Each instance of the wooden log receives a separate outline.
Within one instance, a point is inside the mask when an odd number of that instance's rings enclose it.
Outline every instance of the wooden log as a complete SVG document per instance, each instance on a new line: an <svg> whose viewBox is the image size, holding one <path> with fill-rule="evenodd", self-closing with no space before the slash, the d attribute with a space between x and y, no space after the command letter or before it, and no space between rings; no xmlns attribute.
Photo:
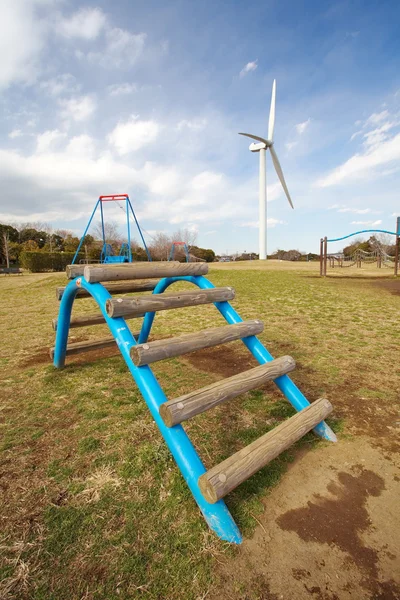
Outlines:
<svg viewBox="0 0 400 600"><path fill-rule="evenodd" d="M208 263L181 263L172 261L148 262L127 263L123 265L108 265L86 266L84 270L84 277L89 283L120 280L127 279L154 278L181 276L191 276L204 275L208 273Z"/></svg>
<svg viewBox="0 0 400 600"><path fill-rule="evenodd" d="M263 323L258 320L250 320L242 323L209 329L194 333L186 334L177 337L140 344L131 347L130 354L132 360L136 366L143 366L161 360L181 355L193 351L226 343L260 333L263 329Z"/></svg>
<svg viewBox="0 0 400 600"><path fill-rule="evenodd" d="M260 469L266 465L276 457L326 418L332 412L332 406L328 400L321 398L315 402L258 439L208 471L199 478L198 483L201 491L206 500L211 503L215 503Z"/></svg>
<svg viewBox="0 0 400 600"><path fill-rule="evenodd" d="M72 355L94 350L105 348L116 344L114 337L108 337L96 340L92 340L80 342L71 343L67 345L66 355ZM50 357L53 361L54 358L54 347L50 349Z"/></svg>
<svg viewBox="0 0 400 600"><path fill-rule="evenodd" d="M75 317L71 317L70 324L70 328L73 328L89 326L103 324L107 323L106 322L102 314L98 313L93 315L84 315ZM144 317L144 313L140 314L130 315L128 314L123 317L127 320L133 318L137 318ZM55 331L57 330L57 319L52 319L52 326Z"/></svg>
<svg viewBox="0 0 400 600"><path fill-rule="evenodd" d="M127 314L133 315L137 313L152 312L184 307L207 304L208 303L232 300L235 295L234 289L230 287L221 287L223 288L201 289L195 289L181 292L157 294L136 297L114 298L107 300L106 305L107 314L111 317L125 316Z"/></svg>
<svg viewBox="0 0 400 600"><path fill-rule="evenodd" d="M151 279L144 280L110 283L103 286L108 290L110 294L120 294L133 292L134 293L138 292L151 291L155 288L159 280ZM91 297L90 293L81 287L77 293L76 298ZM56 298L60 301L66 287L56 287Z"/></svg>
<svg viewBox="0 0 400 600"><path fill-rule="evenodd" d="M273 380L295 369L295 362L293 358L289 356L284 356L270 362L209 385L193 392L166 402L160 406L159 412L165 424L170 427L180 423L208 410L228 400L236 397L252 389L259 387L269 380Z"/></svg>

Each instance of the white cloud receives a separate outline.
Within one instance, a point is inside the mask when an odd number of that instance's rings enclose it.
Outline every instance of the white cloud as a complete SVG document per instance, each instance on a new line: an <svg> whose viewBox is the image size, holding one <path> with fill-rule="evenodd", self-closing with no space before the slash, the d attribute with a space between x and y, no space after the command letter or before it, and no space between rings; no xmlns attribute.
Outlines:
<svg viewBox="0 0 400 600"><path fill-rule="evenodd" d="M375 221L352 221L351 224L354 225L364 225L373 226L377 226L382 224L382 220L377 220Z"/></svg>
<svg viewBox="0 0 400 600"><path fill-rule="evenodd" d="M300 135L304 133L309 126L311 121L311 118L308 118L306 121L299 123L295 125L296 132Z"/></svg>
<svg viewBox="0 0 400 600"><path fill-rule="evenodd" d="M127 83L123 83L121 84L113 84L108 86L107 88L108 92L111 96L115 96L128 95L133 93L137 91L137 87L135 84Z"/></svg>
<svg viewBox="0 0 400 600"><path fill-rule="evenodd" d="M59 144L63 140L66 138L66 134L56 129L57 130L48 130L37 136L37 144L36 148L38 153L45 153L55 149Z"/></svg>
<svg viewBox="0 0 400 600"><path fill-rule="evenodd" d="M89 52L86 57L90 62L98 64L103 67L108 68L128 68L134 65L143 52L146 38L146 33L133 34L126 30L118 28L114 28L106 30L106 44L104 48L101 52ZM81 52L76 55L80 58L85 55Z"/></svg>
<svg viewBox="0 0 400 600"><path fill-rule="evenodd" d="M95 99L91 96L85 95L87 96L73 97L67 100L62 99L58 102L61 108L61 116L68 121L72 120L78 122L86 120L93 114L97 107Z"/></svg>
<svg viewBox="0 0 400 600"><path fill-rule="evenodd" d="M72 74L66 73L57 76L51 79L44 81L40 82L40 88L44 90L47 93L52 96L58 96L64 93L74 93L78 91L80 87L77 83L76 79Z"/></svg>
<svg viewBox="0 0 400 600"><path fill-rule="evenodd" d="M8 136L10 139L14 139L22 136L23 134L23 132L19 129L13 129L8 135Z"/></svg>
<svg viewBox="0 0 400 600"><path fill-rule="evenodd" d="M59 18L56 24L56 31L63 36L67 38L79 38L87 40L93 40L97 38L106 25L106 16L100 8L95 8L83 7L74 13L69 17L59 17Z"/></svg>
<svg viewBox="0 0 400 600"><path fill-rule="evenodd" d="M207 124L207 119L203 118L204 119L182 120L178 123L177 128L180 131L186 129L188 129L192 131L199 131L205 128Z"/></svg>
<svg viewBox="0 0 400 600"><path fill-rule="evenodd" d="M362 153L354 155L340 166L335 169L328 175L316 181L315 186L323 188L339 184L349 180L364 179L368 179L378 174L377 169L382 166L400 159L400 133L390 139L382 142L371 149L369 149Z"/></svg>
<svg viewBox="0 0 400 600"><path fill-rule="evenodd" d="M137 150L153 142L158 137L159 129L159 125L153 120L141 121L138 116L132 116L130 120L126 122L120 122L109 135L108 138L109 143L112 144L120 155L124 155Z"/></svg>
<svg viewBox="0 0 400 600"><path fill-rule="evenodd" d="M375 125L388 118L389 114L388 110L385 110L379 113L374 113L369 116L364 125L364 127L370 125Z"/></svg>
<svg viewBox="0 0 400 600"><path fill-rule="evenodd" d="M258 66L257 64L258 58L257 60L249 62L244 66L239 75L241 78L248 74L248 73L256 70Z"/></svg>
<svg viewBox="0 0 400 600"><path fill-rule="evenodd" d="M39 2L35 0L3 0L0 4L0 88L5 88L14 83L33 83L39 69L39 58L45 43L45 23L37 18L36 10Z"/></svg>
<svg viewBox="0 0 400 600"><path fill-rule="evenodd" d="M358 209L346 207L344 208L339 208L337 212L342 213L349 213L347 212L358 214L366 214L371 212L371 210L370 208L362 209Z"/></svg>
<svg viewBox="0 0 400 600"><path fill-rule="evenodd" d="M298 145L298 142L286 142L285 145L286 149L290 152L292 149Z"/></svg>

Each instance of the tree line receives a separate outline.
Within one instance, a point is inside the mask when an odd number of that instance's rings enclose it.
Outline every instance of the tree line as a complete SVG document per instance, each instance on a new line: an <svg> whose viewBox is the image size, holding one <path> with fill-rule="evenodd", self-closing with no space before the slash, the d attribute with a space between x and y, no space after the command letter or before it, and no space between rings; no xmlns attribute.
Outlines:
<svg viewBox="0 0 400 600"><path fill-rule="evenodd" d="M0 264L8 267L12 265L20 265L26 268L32 268L32 265L42 265L43 270L59 269L58 264L63 268L64 261L60 260L60 254L73 256L78 248L81 239L69 230L61 229L54 229L46 223L0 224ZM215 252L211 249L202 248L197 246L197 232L187 229L179 229L171 235L159 232L152 235L148 247L152 260L168 260L173 241L182 241L187 244L191 261L197 260L211 262L215 260ZM103 243L102 226L99 222L93 229L92 235L85 235L80 251L80 258L88 262L100 260ZM121 244L128 241L119 233L118 223L108 222L103 225L106 243L110 245L114 254L119 254ZM135 240L131 240L131 248L133 259L147 261L148 257L144 248ZM176 246L173 260L186 261L186 255L182 248Z"/></svg>

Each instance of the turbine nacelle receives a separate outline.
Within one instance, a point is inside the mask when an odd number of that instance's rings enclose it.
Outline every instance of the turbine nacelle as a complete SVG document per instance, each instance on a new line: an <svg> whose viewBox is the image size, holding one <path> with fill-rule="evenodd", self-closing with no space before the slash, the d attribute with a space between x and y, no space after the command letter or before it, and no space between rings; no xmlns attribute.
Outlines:
<svg viewBox="0 0 400 600"><path fill-rule="evenodd" d="M268 145L267 143L262 142L256 143L252 142L254 143L250 144L249 149L252 152L258 152L263 149L265 149L269 146ZM268 144L270 145L272 145L273 144Z"/></svg>

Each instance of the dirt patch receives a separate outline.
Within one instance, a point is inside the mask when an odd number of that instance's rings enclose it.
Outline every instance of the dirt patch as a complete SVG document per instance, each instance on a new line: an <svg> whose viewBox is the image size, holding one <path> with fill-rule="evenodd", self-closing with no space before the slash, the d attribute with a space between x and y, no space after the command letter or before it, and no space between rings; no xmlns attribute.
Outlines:
<svg viewBox="0 0 400 600"><path fill-rule="evenodd" d="M295 531L303 541L315 541L328 544L333 543L343 551L348 552L358 566L364 566L376 578L378 557L376 550L365 547L360 538L358 533L365 531L370 525L366 502L368 496L379 496L384 488L384 480L374 472L365 469L359 464L361 472L358 476L343 472L337 473L337 481L333 480L327 485L327 491L335 498L316 496L314 501L309 501L307 506L291 510L280 516L277 522L280 527L288 531Z"/></svg>
<svg viewBox="0 0 400 600"><path fill-rule="evenodd" d="M224 597L240 600L268 598L276 594L280 600L379 600L394 600L400 598L400 543L398 536L397 498L400 488L394 464L386 459L380 450L371 447L365 437L352 441L341 440L338 444L319 444L315 450L301 453L280 482L264 500L264 513L257 516L258 526L253 537L244 541L235 558L227 558L221 569L219 584L209 593L208 600L215 600ZM253 581L266 581L270 595L254 594Z"/></svg>
<svg viewBox="0 0 400 600"><path fill-rule="evenodd" d="M371 283L376 287L387 290L389 292L394 295L400 295L400 279L392 279L390 280L375 280Z"/></svg>
<svg viewBox="0 0 400 600"><path fill-rule="evenodd" d="M184 359L197 369L219 375L225 378L246 370L253 368L259 364L247 350L245 354L241 352L236 348L225 345L223 348L219 346L212 348L197 351L190 354Z"/></svg>

